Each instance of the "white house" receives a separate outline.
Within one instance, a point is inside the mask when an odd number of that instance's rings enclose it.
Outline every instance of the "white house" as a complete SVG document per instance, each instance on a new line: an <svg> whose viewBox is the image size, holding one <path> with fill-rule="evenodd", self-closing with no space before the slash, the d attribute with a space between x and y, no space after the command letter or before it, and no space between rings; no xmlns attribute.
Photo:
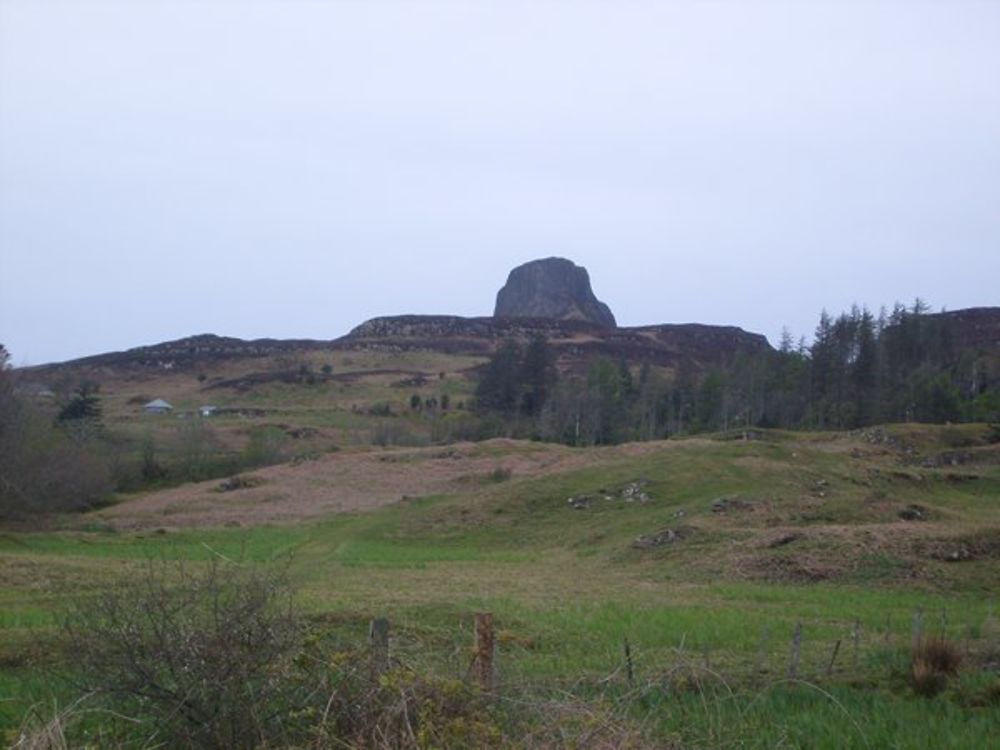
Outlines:
<svg viewBox="0 0 1000 750"><path fill-rule="evenodd" d="M213 405L203 405L199 407L199 413L201 417L209 417L213 415L217 411L217 407Z"/></svg>
<svg viewBox="0 0 1000 750"><path fill-rule="evenodd" d="M166 414L172 412L173 406L163 399L155 399L144 406L145 413L150 414Z"/></svg>

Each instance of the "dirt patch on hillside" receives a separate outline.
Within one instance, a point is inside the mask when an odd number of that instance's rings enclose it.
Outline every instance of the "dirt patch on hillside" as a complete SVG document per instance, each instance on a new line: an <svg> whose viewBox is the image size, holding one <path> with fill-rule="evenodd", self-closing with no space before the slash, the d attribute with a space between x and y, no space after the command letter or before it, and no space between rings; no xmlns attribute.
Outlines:
<svg viewBox="0 0 1000 750"><path fill-rule="evenodd" d="M499 439L473 444L469 443L440 447L376 451L340 452L299 464L269 467L242 476L250 478L239 490L219 492L220 480L192 484L140 496L94 514L120 529L205 526L243 526L296 521L335 514L367 511L410 498L470 492L470 478L481 476L486 484L500 470L505 481L573 470L637 453L634 447L577 450L564 447ZM641 452L655 449L650 443Z"/></svg>

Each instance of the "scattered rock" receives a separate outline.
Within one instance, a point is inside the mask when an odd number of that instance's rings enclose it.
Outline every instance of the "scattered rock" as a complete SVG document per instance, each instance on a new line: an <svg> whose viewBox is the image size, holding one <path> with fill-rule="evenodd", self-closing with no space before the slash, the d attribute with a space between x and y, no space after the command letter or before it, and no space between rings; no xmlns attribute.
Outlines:
<svg viewBox="0 0 1000 750"><path fill-rule="evenodd" d="M711 507L712 512L717 513L724 513L749 510L753 507L753 503L736 497L724 497L716 499L712 502Z"/></svg>
<svg viewBox="0 0 1000 750"><path fill-rule="evenodd" d="M632 547L638 549L650 549L673 544L678 542L690 535L692 533L692 529L682 527L677 529L666 528L651 534L638 536L632 543Z"/></svg>
<svg viewBox="0 0 1000 750"><path fill-rule="evenodd" d="M610 502L621 499L628 503L634 502L645 503L653 499L642 488L649 483L647 479L638 479L626 484L621 490L611 491L606 488L600 488L593 494L582 494L568 498L567 502L571 508L579 510L589 508L595 500L600 499Z"/></svg>
<svg viewBox="0 0 1000 750"><path fill-rule="evenodd" d="M940 556L939 559L946 562L958 562L967 561L975 559L975 556L972 551L964 545L963 545L955 549L949 551Z"/></svg>
<svg viewBox="0 0 1000 750"><path fill-rule="evenodd" d="M874 427L861 430L855 433L860 439L869 444L894 444L897 442L883 427Z"/></svg>
<svg viewBox="0 0 1000 750"><path fill-rule="evenodd" d="M296 427L292 428L287 428L284 430L287 435L293 439L306 439L315 437L320 434L318 429L311 427Z"/></svg>
<svg viewBox="0 0 1000 750"><path fill-rule="evenodd" d="M216 492L227 492L256 487L264 483L264 480L258 477L250 476L236 475L225 480L216 487Z"/></svg>
<svg viewBox="0 0 1000 750"><path fill-rule="evenodd" d="M588 495L580 495L568 498L567 502L572 509L579 510L590 508L592 498Z"/></svg>
<svg viewBox="0 0 1000 750"><path fill-rule="evenodd" d="M829 487L829 482L824 479L820 479L813 482L811 492L814 497L821 498L825 498Z"/></svg>
<svg viewBox="0 0 1000 750"><path fill-rule="evenodd" d="M965 451L949 451L937 455L924 458L920 463L923 468L933 468L947 466L955 466L964 465L974 460L973 454Z"/></svg>
<svg viewBox="0 0 1000 750"><path fill-rule="evenodd" d="M911 504L899 511L898 516L902 519L908 521L926 521L929 516L929 512L927 508L917 504Z"/></svg>
<svg viewBox="0 0 1000 750"><path fill-rule="evenodd" d="M913 455L916 451L913 447L906 444L900 439L889 434L889 432L882 427L875 427L866 429L852 433L865 442L874 445L886 445L895 449L900 450L909 455Z"/></svg>
<svg viewBox="0 0 1000 750"><path fill-rule="evenodd" d="M648 480L641 479L629 483L622 489L620 494L623 499L627 502L639 501L644 503L650 500L649 495L641 488L648 484Z"/></svg>
<svg viewBox="0 0 1000 750"><path fill-rule="evenodd" d="M800 539L801 535L794 532L783 534L770 541L766 546L771 549L785 546L794 542Z"/></svg>

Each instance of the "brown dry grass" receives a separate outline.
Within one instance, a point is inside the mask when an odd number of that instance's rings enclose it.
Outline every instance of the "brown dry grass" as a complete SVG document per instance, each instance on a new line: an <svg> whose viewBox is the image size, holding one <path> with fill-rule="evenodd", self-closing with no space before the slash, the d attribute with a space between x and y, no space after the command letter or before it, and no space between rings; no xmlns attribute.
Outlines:
<svg viewBox="0 0 1000 750"><path fill-rule="evenodd" d="M947 684L948 679L957 674L962 659L958 646L942 637L933 637L919 641L913 648L911 654L911 684L915 692L926 697L931 697L941 692Z"/></svg>
<svg viewBox="0 0 1000 750"><path fill-rule="evenodd" d="M485 484L497 469L509 470L512 481L580 468L655 451L657 444L641 444L586 450L500 439L482 443L412 449L342 451L307 462L269 467L247 474L260 481L260 485L229 492L218 492L219 480L197 483L138 496L94 514L119 529L240 525L291 522L334 514L368 511L408 498L469 492L470 483L480 477Z"/></svg>

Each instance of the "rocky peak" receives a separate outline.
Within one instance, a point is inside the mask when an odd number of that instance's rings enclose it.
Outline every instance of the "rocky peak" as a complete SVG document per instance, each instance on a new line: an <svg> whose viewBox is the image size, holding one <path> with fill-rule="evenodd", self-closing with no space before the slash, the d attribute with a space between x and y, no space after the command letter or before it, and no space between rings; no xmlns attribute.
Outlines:
<svg viewBox="0 0 1000 750"><path fill-rule="evenodd" d="M537 318L587 321L609 328L616 328L616 321L609 307L597 299L592 290L586 269L576 265L570 260L552 257L529 262L512 270L505 285L498 291L494 314L494 318Z"/></svg>

